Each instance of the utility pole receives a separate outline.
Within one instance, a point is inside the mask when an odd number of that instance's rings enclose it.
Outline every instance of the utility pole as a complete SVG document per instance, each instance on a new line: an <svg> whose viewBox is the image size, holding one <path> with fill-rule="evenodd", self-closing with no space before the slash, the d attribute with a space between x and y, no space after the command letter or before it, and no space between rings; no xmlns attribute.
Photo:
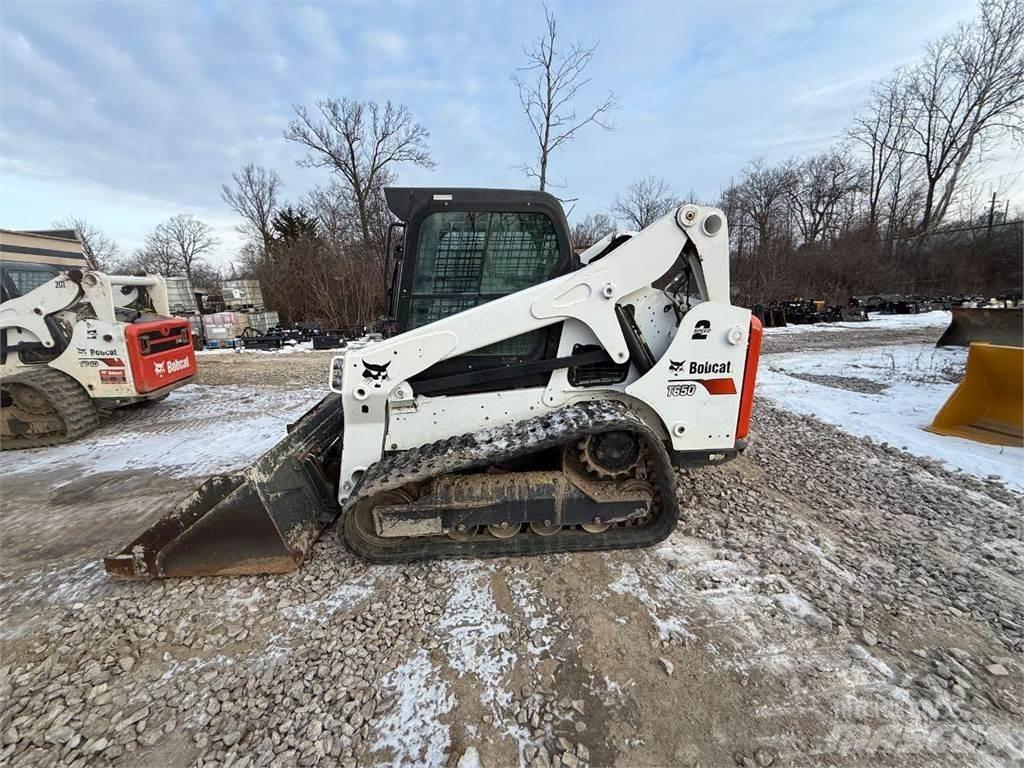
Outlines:
<svg viewBox="0 0 1024 768"><path fill-rule="evenodd" d="M994 215L995 207L997 196L993 191L988 220L988 229L990 235L991 231L994 221Z"/></svg>

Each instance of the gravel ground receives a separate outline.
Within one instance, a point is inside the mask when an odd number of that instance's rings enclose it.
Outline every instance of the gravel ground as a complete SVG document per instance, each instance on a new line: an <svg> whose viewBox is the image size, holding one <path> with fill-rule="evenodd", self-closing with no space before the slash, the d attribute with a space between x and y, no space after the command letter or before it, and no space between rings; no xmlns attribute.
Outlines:
<svg viewBox="0 0 1024 768"><path fill-rule="evenodd" d="M898 344L918 342L935 342L943 329L929 328L889 328L872 326L873 321L867 321L862 329L851 329L831 331L817 329L811 333L773 334L770 329L766 330L763 340L762 354L814 351L839 348L853 348L891 344Z"/></svg>
<svg viewBox="0 0 1024 768"><path fill-rule="evenodd" d="M609 766L1011 765L1024 761L1024 560L1022 498L996 482L980 482L924 460L758 403L750 451L733 463L680 475L680 494L687 517L668 541L653 550L387 567L365 565L346 552L329 530L301 572L282 576L139 583L110 582L97 561L108 547L76 532L87 520L62 533L72 543L0 573L0 696L0 762L13 765L358 765ZM262 361L206 365L204 384L225 384L278 375L311 382L322 361L295 355L284 374ZM125 504L115 476L87 497L98 522ZM40 509L4 501L2 530L23 528ZM176 497L147 498L154 518ZM842 344L858 345L860 331L843 333Z"/></svg>

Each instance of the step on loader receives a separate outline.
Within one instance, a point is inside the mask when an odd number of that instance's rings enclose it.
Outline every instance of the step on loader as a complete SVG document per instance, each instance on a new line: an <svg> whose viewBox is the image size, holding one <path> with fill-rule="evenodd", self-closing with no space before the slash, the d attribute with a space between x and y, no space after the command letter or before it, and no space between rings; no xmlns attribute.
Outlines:
<svg viewBox="0 0 1024 768"><path fill-rule="evenodd" d="M576 255L562 208L553 196L535 191L391 188L385 194L397 222L388 237L389 326L397 334L335 355L330 372L331 394L292 426L287 437L247 469L208 481L170 514L106 561L107 571L125 578L275 572L298 568L322 529L337 519L337 531L351 551L372 562L584 551L650 546L670 535L680 513L676 489L677 469L725 461L746 447L762 328L750 311L730 305L728 226L720 209L682 204L640 232L613 232Z"/></svg>

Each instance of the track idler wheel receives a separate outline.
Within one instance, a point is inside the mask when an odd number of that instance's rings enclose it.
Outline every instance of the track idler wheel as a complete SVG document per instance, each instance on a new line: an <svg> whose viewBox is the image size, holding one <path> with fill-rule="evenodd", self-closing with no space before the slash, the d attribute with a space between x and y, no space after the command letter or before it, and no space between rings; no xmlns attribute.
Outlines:
<svg viewBox="0 0 1024 768"><path fill-rule="evenodd" d="M487 525L488 532L493 536L499 539L508 539L517 535L520 531L522 525L510 525L506 523Z"/></svg>
<svg viewBox="0 0 1024 768"><path fill-rule="evenodd" d="M451 529L446 532L446 535L451 539L458 542L467 541L471 539L479 533L479 526L460 526L461 530L457 529Z"/></svg>
<svg viewBox="0 0 1024 768"><path fill-rule="evenodd" d="M545 523L541 523L531 522L530 527L531 531L536 534L543 537L553 536L561 530L562 526Z"/></svg>

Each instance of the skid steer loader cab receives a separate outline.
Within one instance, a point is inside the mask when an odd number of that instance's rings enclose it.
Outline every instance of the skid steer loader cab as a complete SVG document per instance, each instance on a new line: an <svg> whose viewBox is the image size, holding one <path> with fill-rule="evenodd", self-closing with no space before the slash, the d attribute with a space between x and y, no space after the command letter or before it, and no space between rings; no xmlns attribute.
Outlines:
<svg viewBox="0 0 1024 768"><path fill-rule="evenodd" d="M648 546L668 537L680 515L675 468L723 461L743 450L749 429L761 328L748 310L730 305L728 229L721 210L693 205L680 206L641 231L611 233L576 258L571 251L568 226L558 200L545 193L507 190L394 188L385 190L388 206L400 222L390 232L390 325L397 334L335 356L330 369L332 393L291 428L287 437L248 469L209 481L156 525L106 561L109 572L134 577L271 572L298 567L322 528L339 517L338 532L357 555L379 563L421 559L567 552Z"/></svg>
<svg viewBox="0 0 1024 768"><path fill-rule="evenodd" d="M392 275L393 327L400 334L547 281L579 267L571 248L568 225L558 199L544 192L479 189L451 189L387 188L386 197L389 208L404 226L404 235ZM528 332L438 364L423 372L420 379L491 369L556 356L560 327L554 325L544 330ZM455 384L447 392L480 391L481 385ZM541 381L543 376L525 374L517 385L524 386Z"/></svg>

